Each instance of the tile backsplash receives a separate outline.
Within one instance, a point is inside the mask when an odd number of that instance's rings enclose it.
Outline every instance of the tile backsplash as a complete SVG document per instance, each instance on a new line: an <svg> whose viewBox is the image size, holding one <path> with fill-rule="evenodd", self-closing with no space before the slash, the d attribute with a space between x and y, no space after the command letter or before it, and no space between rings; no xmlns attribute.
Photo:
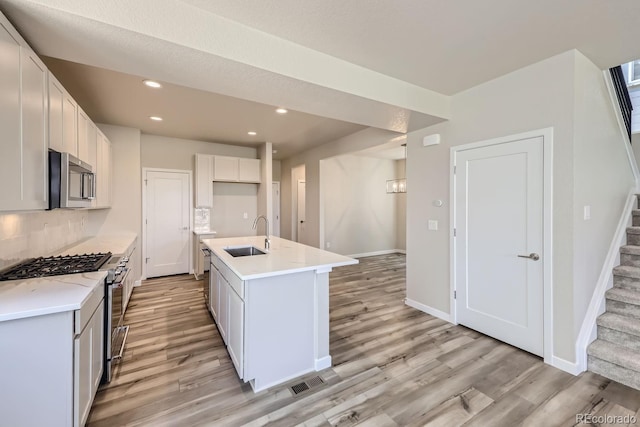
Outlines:
<svg viewBox="0 0 640 427"><path fill-rule="evenodd" d="M85 237L85 228L88 218L88 210L69 210L58 209L50 211L40 211L13 213L0 213L0 270L28 258L53 255L57 251L78 241Z"/></svg>

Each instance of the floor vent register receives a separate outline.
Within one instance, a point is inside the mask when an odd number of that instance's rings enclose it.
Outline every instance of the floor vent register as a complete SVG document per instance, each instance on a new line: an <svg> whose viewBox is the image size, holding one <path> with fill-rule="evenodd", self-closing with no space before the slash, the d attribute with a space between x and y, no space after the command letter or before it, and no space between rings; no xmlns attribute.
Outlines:
<svg viewBox="0 0 640 427"><path fill-rule="evenodd" d="M294 395L297 395L312 388L316 387L320 385L324 384L324 380L320 376L316 376L304 382L302 382L294 385L290 388Z"/></svg>

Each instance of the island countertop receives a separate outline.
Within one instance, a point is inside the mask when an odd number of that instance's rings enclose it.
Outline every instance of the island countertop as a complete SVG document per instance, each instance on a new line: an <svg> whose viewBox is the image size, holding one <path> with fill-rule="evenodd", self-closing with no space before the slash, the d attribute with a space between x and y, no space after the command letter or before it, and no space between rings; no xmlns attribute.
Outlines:
<svg viewBox="0 0 640 427"><path fill-rule="evenodd" d="M242 280L249 280L311 270L322 270L329 271L334 267L357 264L358 260L288 240L277 237L270 237L271 245L268 251L264 249L265 236L247 236L247 237L203 239L203 243ZM253 246L265 252L265 255L259 255L239 257L233 257L224 250L226 248L244 246Z"/></svg>

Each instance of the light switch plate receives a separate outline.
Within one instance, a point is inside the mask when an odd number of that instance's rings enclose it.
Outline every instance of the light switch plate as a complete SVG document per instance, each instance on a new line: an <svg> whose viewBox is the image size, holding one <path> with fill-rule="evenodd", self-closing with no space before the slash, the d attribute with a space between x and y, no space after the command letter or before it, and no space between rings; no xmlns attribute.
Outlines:
<svg viewBox="0 0 640 427"><path fill-rule="evenodd" d="M428 229L431 230L435 231L438 230L438 221L436 220L429 220L428 223Z"/></svg>
<svg viewBox="0 0 640 427"><path fill-rule="evenodd" d="M591 218L591 210L590 212L591 206L589 205L585 205L584 208L584 220L590 220Z"/></svg>

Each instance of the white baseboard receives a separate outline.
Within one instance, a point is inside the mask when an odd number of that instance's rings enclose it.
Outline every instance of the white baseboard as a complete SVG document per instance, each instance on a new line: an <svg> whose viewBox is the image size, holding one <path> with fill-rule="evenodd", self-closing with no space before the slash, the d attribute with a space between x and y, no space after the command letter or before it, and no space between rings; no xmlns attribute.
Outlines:
<svg viewBox="0 0 640 427"><path fill-rule="evenodd" d="M371 252L355 254L345 255L352 258L358 258L374 256L390 254L399 252L402 253L406 253L406 251L402 251L397 249L390 249L386 250L383 250Z"/></svg>
<svg viewBox="0 0 640 427"><path fill-rule="evenodd" d="M332 363L332 359L330 355L319 359L316 359L314 363L314 367L316 371L318 371L331 367Z"/></svg>
<svg viewBox="0 0 640 427"><path fill-rule="evenodd" d="M134 287L142 286L141 285L141 281L143 280L136 280L134 283Z"/></svg>
<svg viewBox="0 0 640 427"><path fill-rule="evenodd" d="M426 313L444 320L448 322L452 323L450 314L436 309L432 307L422 304L408 298L405 299L405 304Z"/></svg>
<svg viewBox="0 0 640 427"><path fill-rule="evenodd" d="M570 362L564 359L560 358L556 356L552 356L551 365L552 366L570 374L574 375L578 375L582 372L584 372L584 369L581 369L578 362Z"/></svg>
<svg viewBox="0 0 640 427"><path fill-rule="evenodd" d="M395 252L398 253L405 254L406 256L406 250L404 249L396 249Z"/></svg>

